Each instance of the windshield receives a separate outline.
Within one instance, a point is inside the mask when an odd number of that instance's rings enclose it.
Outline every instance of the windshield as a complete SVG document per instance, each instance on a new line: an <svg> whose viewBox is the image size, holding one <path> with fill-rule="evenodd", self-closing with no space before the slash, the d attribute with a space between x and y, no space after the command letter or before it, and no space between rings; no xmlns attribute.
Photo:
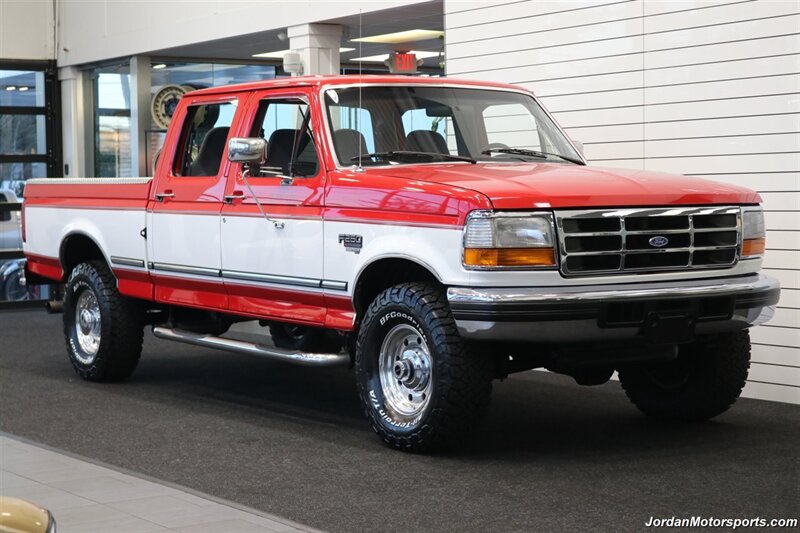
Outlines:
<svg viewBox="0 0 800 533"><path fill-rule="evenodd" d="M411 85L407 86L363 86L359 94L359 87L327 89L324 97L334 147L340 166L405 164L449 161L471 163L478 161L507 162L532 161L547 161L568 164L583 164L581 157L532 96L508 91Z"/></svg>

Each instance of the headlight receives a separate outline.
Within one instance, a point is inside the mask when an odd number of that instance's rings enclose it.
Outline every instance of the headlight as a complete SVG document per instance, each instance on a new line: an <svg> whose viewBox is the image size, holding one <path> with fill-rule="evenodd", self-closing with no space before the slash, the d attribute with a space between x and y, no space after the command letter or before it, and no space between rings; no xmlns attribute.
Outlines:
<svg viewBox="0 0 800 533"><path fill-rule="evenodd" d="M463 263L469 269L525 268L537 267L542 268L552 268L556 266L553 222L552 215L548 213L519 214L515 213L499 213L488 211L473 211L468 217L465 229Z"/></svg>
<svg viewBox="0 0 800 533"><path fill-rule="evenodd" d="M753 207L751 208L743 208L742 215L742 258L748 258L759 257L763 255L765 250L765 225L762 207Z"/></svg>

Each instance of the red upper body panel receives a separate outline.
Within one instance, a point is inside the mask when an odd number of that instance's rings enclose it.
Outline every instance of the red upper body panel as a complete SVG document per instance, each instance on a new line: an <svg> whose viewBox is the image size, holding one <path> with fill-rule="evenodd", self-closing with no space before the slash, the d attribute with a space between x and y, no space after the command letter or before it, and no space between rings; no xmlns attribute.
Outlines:
<svg viewBox="0 0 800 533"><path fill-rule="evenodd" d="M691 177L628 169L611 169L570 164L521 162L517 163L480 163L475 165L463 163L424 165L399 165L393 168L375 169L368 171L417 181L439 183L449 188L454 187L476 191L487 196L495 209L565 208L672 205L755 204L760 202L760 196L749 189Z"/></svg>

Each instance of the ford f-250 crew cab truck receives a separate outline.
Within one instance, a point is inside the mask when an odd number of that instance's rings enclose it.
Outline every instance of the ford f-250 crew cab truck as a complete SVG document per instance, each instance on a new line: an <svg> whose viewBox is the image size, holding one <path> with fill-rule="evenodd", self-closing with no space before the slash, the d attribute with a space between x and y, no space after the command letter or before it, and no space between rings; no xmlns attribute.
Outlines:
<svg viewBox="0 0 800 533"><path fill-rule="evenodd" d="M493 379L537 367L573 376L579 384L603 384L616 371L628 397L648 416L672 419L707 419L723 412L738 398L749 370L750 346L747 328L768 320L779 297L779 283L759 273L766 241L759 194L743 188L680 176L641 171L592 168L532 93L515 86L447 79L345 76L296 78L201 90L184 95L175 113L152 178L32 180L25 190L24 221L27 274L65 282L64 329L68 354L79 376L92 381L120 380L132 373L140 357L145 324L160 338L266 356L303 365L353 365L361 402L374 430L389 445L407 451L426 451L458 442L471 430L488 404ZM230 324L252 319L271 329L274 347L231 337Z"/></svg>

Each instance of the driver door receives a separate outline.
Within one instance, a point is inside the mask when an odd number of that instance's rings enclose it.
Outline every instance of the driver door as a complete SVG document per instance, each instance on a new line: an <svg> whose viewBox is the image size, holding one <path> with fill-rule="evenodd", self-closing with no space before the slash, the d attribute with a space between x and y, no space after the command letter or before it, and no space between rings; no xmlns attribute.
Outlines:
<svg viewBox="0 0 800 533"><path fill-rule="evenodd" d="M303 324L320 325L324 322L326 311L323 289L323 230L322 211L325 173L318 150L318 117L312 115L309 93L294 90L266 90L251 99L246 120L251 126L248 136L264 138L267 142L267 157L264 165L251 165L247 179L242 174L249 166L241 164L232 164L225 194L227 200L222 209L222 276L229 298L230 311L261 317L273 317Z"/></svg>

